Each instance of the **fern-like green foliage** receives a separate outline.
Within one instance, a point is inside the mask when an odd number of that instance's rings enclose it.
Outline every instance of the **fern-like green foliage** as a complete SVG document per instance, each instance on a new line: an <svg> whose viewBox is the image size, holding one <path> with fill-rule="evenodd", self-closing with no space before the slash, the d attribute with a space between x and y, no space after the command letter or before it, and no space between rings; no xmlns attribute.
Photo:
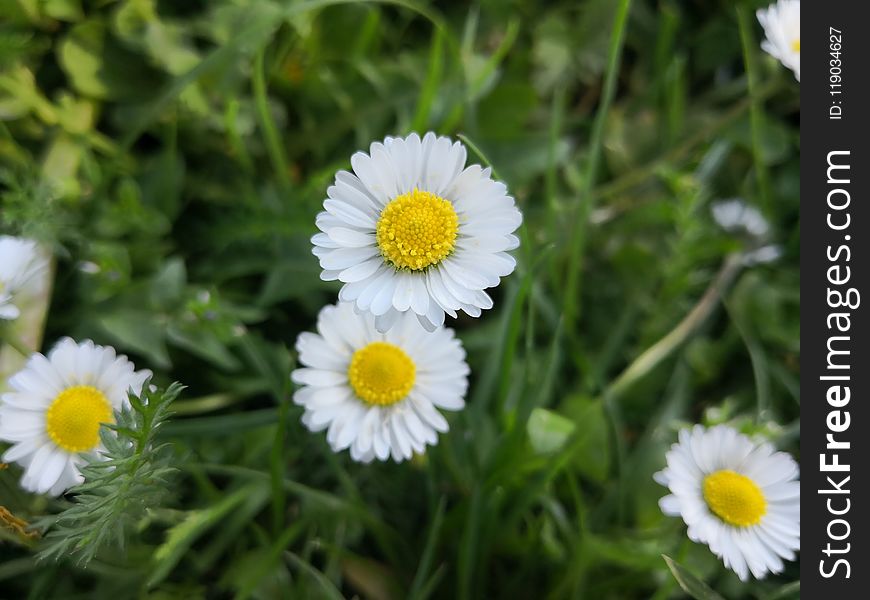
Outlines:
<svg viewBox="0 0 870 600"><path fill-rule="evenodd" d="M135 523L144 516L146 510L161 506L168 494L168 478L175 470L171 465L171 451L167 444L158 444L155 439L157 432L168 417L170 405L184 387L176 382L164 390L151 390L147 381L140 396L129 394L130 405L116 414L116 424L103 426L100 433L105 450L103 459L93 458L82 469L85 482L69 491L74 494L71 506L60 513L43 520L38 524L49 529L38 556L39 560L68 558L82 565L86 564L107 547L123 548L126 537Z"/></svg>

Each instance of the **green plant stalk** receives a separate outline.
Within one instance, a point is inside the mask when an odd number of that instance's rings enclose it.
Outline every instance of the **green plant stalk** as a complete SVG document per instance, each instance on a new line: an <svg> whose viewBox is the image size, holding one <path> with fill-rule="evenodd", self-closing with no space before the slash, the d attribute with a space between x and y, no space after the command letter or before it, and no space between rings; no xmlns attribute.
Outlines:
<svg viewBox="0 0 870 600"><path fill-rule="evenodd" d="M288 190L291 185L288 170L288 161L268 105L268 98L266 88L265 59L265 47L261 47L255 57L252 82L259 123L264 136L269 157L276 176L281 186Z"/></svg>
<svg viewBox="0 0 870 600"><path fill-rule="evenodd" d="M223 409L243 399L243 397L237 394L220 392L174 403L173 411L176 416L195 415L206 413Z"/></svg>
<svg viewBox="0 0 870 600"><path fill-rule="evenodd" d="M297 555L289 551L285 551L283 554L288 563L296 567L303 573L311 577L318 585L322 593L317 596L333 600L345 600L341 593L329 579L327 576Z"/></svg>
<svg viewBox="0 0 870 600"><path fill-rule="evenodd" d="M621 397L637 382L650 373L665 360L672 355L706 322L742 267L742 255L733 253L726 258L716 276L698 302L674 329L636 358L605 390L602 397L614 401Z"/></svg>
<svg viewBox="0 0 870 600"><path fill-rule="evenodd" d="M252 173L254 169L252 160L244 144L236 126L236 122L240 105L237 99L233 98L228 101L225 111L224 118L225 127L227 132L228 141L233 152L247 173Z"/></svg>
<svg viewBox="0 0 870 600"><path fill-rule="evenodd" d="M442 495L436 508L434 517L432 518L423 553L422 553L415 576L408 591L407 597L411 600L419 600L424 597L422 593L431 568L434 555L440 535L447 504L446 497Z"/></svg>
<svg viewBox="0 0 870 600"><path fill-rule="evenodd" d="M631 0L620 0L617 10L608 52L608 57L602 101L597 112L590 139L589 156L585 175L582 186L578 194L576 207L569 225L569 237L571 244L568 260L563 306L563 312L565 317L566 331L572 332L580 314L580 302L581 294L579 272L582 265L582 257L585 247L587 222L594 205L594 198L591 193L597 174L602 152L604 127L615 93Z"/></svg>
<svg viewBox="0 0 870 600"><path fill-rule="evenodd" d="M286 508L286 493L283 483L285 466L284 461L284 454L289 402L289 397L285 394L278 398L279 403L278 416L274 441L270 458L272 493L272 524L274 532L281 531L284 527L284 516Z"/></svg>
<svg viewBox="0 0 870 600"><path fill-rule="evenodd" d="M15 336L8 332L8 327L5 327L2 331L2 335L0 335L0 346L7 345L23 357L27 358L34 352L28 348L24 343Z"/></svg>
<svg viewBox="0 0 870 600"><path fill-rule="evenodd" d="M463 600L469 600L473 597L472 590L478 555L479 545L480 525L482 506L482 487L479 483L474 485L467 514L467 519L463 533L458 556L459 562L457 570L458 576L458 599Z"/></svg>
<svg viewBox="0 0 870 600"><path fill-rule="evenodd" d="M504 35L495 51L490 56L480 71L476 79L470 84L470 96L473 100L479 93L483 86L489 78L495 71L500 63L504 59L516 40L520 29L519 23L517 19L511 19L508 23Z"/></svg>
<svg viewBox="0 0 870 600"><path fill-rule="evenodd" d="M444 30L436 28L433 34L433 40L430 48L429 65L427 75L421 90L416 112L412 124L412 130L421 131L427 128L430 118L431 108L441 82L444 64L443 57Z"/></svg>
<svg viewBox="0 0 870 600"><path fill-rule="evenodd" d="M555 220L559 210L557 194L557 158L559 137L562 132L567 92L565 86L561 85L554 90L551 106L551 115L548 133L549 139L547 166L545 174L545 188L549 217L549 224L551 231L555 231L557 224Z"/></svg>
<svg viewBox="0 0 870 600"><path fill-rule="evenodd" d="M763 97L759 90L757 66L755 58L755 54L757 47L751 29L751 19L746 7L741 5L736 8L746 73L747 73L750 108L750 118L753 159L761 206L764 213L770 209L770 195L769 178L763 155L762 138L764 123Z"/></svg>
<svg viewBox="0 0 870 600"><path fill-rule="evenodd" d="M760 422L766 417L771 405L770 394L770 379L768 374L767 361L762 346L743 321L741 316L726 302L726 307L737 330L745 345L750 358L756 387L756 412L757 418Z"/></svg>

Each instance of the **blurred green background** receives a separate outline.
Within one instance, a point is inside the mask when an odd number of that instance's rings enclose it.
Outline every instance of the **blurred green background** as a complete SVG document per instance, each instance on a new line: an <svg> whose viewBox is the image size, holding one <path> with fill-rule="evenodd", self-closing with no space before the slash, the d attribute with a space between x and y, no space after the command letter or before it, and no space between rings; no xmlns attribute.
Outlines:
<svg viewBox="0 0 870 600"><path fill-rule="evenodd" d="M128 535L124 551L108 549L86 567L34 560L38 545L0 527L0 597L5 598L576 598L684 598L661 555L666 553L728 598L788 598L798 595L796 562L782 575L743 585L705 547L688 542L682 521L662 517L656 502L666 491L651 480L679 427L692 422L727 422L797 453L799 325L799 83L759 47L761 32L753 13L761 2L646 0L415 2L285 2L261 0L7 0L0 8L0 231L40 239L56 254L56 276L43 349L65 334L113 345L165 384L178 379L187 386L162 437L173 444L177 469L165 506L154 506ZM327 186L353 153L386 136L431 130L468 141L470 161L491 163L526 215L517 271L494 291L495 309L453 322L468 351L472 374L467 410L450 417L451 431L412 464L357 465L302 427L289 380L296 334L312 329L318 308L335 300L338 286L320 281L309 241ZM710 216L713 202L741 197L771 222L765 240L723 230ZM63 502L26 495L17 488L18 466L0 472L0 504L28 521L61 509ZM783 256L769 264L751 265L744 254L764 244L778 244Z"/></svg>

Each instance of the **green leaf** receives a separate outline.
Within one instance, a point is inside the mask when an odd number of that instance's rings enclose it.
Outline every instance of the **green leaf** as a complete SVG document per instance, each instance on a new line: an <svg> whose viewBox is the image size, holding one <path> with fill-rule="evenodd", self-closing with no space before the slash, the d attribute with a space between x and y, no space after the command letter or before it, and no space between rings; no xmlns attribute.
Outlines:
<svg viewBox="0 0 870 600"><path fill-rule="evenodd" d="M289 562L298 568L304 573L312 577L320 588L325 598L333 600L344 600L344 597L335 585L321 572L295 554L289 551L284 553Z"/></svg>
<svg viewBox="0 0 870 600"><path fill-rule="evenodd" d="M399 584L392 569L387 565L374 560L347 553L341 559L341 571L344 579L350 587L357 591L361 596L370 600L397 600L401 598L412 598L401 593Z"/></svg>
<svg viewBox="0 0 870 600"><path fill-rule="evenodd" d="M165 331L154 315L148 311L130 310L123 310L106 315L98 320L99 326L119 345L144 355L156 366L167 369L171 364L165 342Z"/></svg>
<svg viewBox="0 0 870 600"><path fill-rule="evenodd" d="M153 64L174 75L183 73L196 66L200 61L200 57L187 37L187 30L183 27L168 25L159 19L156 10L156 2L152 0L132 0L123 4L116 13L113 21L114 31L126 44L145 53Z"/></svg>
<svg viewBox="0 0 870 600"><path fill-rule="evenodd" d="M610 463L610 443L607 432L609 427L602 403L581 395L568 397L562 408L563 413L575 423L578 431L583 432L573 453L573 463L579 472L598 481L604 481L608 475Z"/></svg>
<svg viewBox="0 0 870 600"><path fill-rule="evenodd" d="M185 520L170 529L164 542L154 553L154 566L147 583L150 588L162 581L182 559L194 542L219 523L232 512L249 503L265 503L270 489L260 482L252 482L223 497L219 502L207 508L190 512Z"/></svg>
<svg viewBox="0 0 870 600"><path fill-rule="evenodd" d="M82 20L83 14L80 0L45 0L42 9L45 15L58 20L74 22Z"/></svg>
<svg viewBox="0 0 870 600"><path fill-rule="evenodd" d="M798 580L784 585L767 595L763 596L763 600L791 600L800 598L800 581Z"/></svg>
<svg viewBox="0 0 870 600"><path fill-rule="evenodd" d="M152 96L160 80L136 55L124 49L111 40L104 24L98 20L90 20L74 26L58 45L58 61L69 79L74 89L84 95L100 99L123 100L143 100Z"/></svg>
<svg viewBox="0 0 870 600"><path fill-rule="evenodd" d="M668 556L663 554L662 556L681 588L695 600L724 600L723 598L684 567Z"/></svg>
<svg viewBox="0 0 870 600"><path fill-rule="evenodd" d="M150 207L155 207L168 218L175 218L181 208L181 195L185 172L185 164L183 158L174 152L173 148L167 148L164 152L146 164L139 181L142 192L143 203Z"/></svg>
<svg viewBox="0 0 870 600"><path fill-rule="evenodd" d="M423 597L422 593L425 586L425 582L429 579L434 555L440 536L447 504L445 495L440 500L434 516L431 521L427 538L414 579L407 595L408 599L417 600Z"/></svg>
<svg viewBox="0 0 870 600"><path fill-rule="evenodd" d="M204 359L225 370L234 371L240 367L240 362L225 346L218 337L209 331L178 323L168 325L167 332L167 338L172 344Z"/></svg>
<svg viewBox="0 0 870 600"><path fill-rule="evenodd" d="M436 29L433 34L433 38L430 49L429 64L427 75L419 96L416 113L411 128L413 130L425 130L428 124L433 101L437 97L443 70L443 48L444 36L442 30Z"/></svg>
<svg viewBox="0 0 870 600"><path fill-rule="evenodd" d="M532 447L538 454L549 454L561 449L575 429L575 425L573 421L552 411L541 408L534 408L527 423L527 430Z"/></svg>
<svg viewBox="0 0 870 600"><path fill-rule="evenodd" d="M289 299L302 298L308 296L314 291L330 287L331 282L323 282L319 277L320 269L316 262L310 260L306 259L298 259L288 258L277 264L271 269L266 278L257 302L263 306L269 306Z"/></svg>
<svg viewBox="0 0 870 600"><path fill-rule="evenodd" d="M181 258L175 257L167 260L152 280L150 291L151 299L158 307L168 308L181 300L187 280L186 266Z"/></svg>
<svg viewBox="0 0 870 600"><path fill-rule="evenodd" d="M72 138L61 131L48 145L43 160L42 169L45 179L53 185L59 195L65 197L73 197L80 194L80 186L77 176L82 157L82 147Z"/></svg>

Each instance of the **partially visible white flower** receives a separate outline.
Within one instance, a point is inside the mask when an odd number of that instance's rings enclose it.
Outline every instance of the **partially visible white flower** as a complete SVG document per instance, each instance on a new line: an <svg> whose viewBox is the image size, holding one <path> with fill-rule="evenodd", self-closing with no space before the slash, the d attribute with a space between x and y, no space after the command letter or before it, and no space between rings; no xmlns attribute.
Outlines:
<svg viewBox="0 0 870 600"><path fill-rule="evenodd" d="M388 138L370 145L369 153L357 152L351 158L353 173L339 170L315 221L320 232L311 239L322 270L321 279L343 281L339 299L355 303L358 310L374 314L378 331L387 332L401 314L410 311L429 332L444 323L445 313L455 318L460 310L476 318L494 303L485 290L496 286L515 269L515 259L507 253L520 245L514 233L523 219L505 185L490 178L491 170L477 165L466 166L466 149L462 144L429 132L422 139L415 133L403 138Z"/></svg>
<svg viewBox="0 0 870 600"><path fill-rule="evenodd" d="M762 264L766 264L774 262L782 256L783 252L782 248L778 245L770 244L744 253L743 258L744 265L751 266Z"/></svg>
<svg viewBox="0 0 870 600"><path fill-rule="evenodd" d="M438 433L448 431L448 423L438 409L455 411L463 409L469 369L465 361L465 351L451 329L441 327L432 332L426 331L412 312L401 313L391 330L381 334L375 329L375 317L369 313L357 313L350 302L322 308L318 318L317 333L305 332L299 335L296 345L302 367L292 373L293 382L303 386L294 393L294 402L305 407L302 423L312 431L327 430L327 441L335 453L349 448L352 460L364 462L390 459L401 462L437 443Z"/></svg>
<svg viewBox="0 0 870 600"><path fill-rule="evenodd" d="M655 480L672 492L660 500L660 507L667 516L681 516L688 527L688 538L704 544L744 581L751 575L760 580L769 572L778 573L784 569L783 560L794 560L796 552L800 550L800 487L797 464L789 454L776 451L770 443L757 444L730 427L721 425L708 429L698 425L680 431L679 440L666 455L667 467L655 475Z"/></svg>
<svg viewBox="0 0 870 600"><path fill-rule="evenodd" d="M717 224L725 231L744 238L749 248L743 252L742 261L745 266L751 266L770 263L779 259L784 251L779 245L769 243L770 225L759 210L740 199L731 199L714 203L711 208L712 215Z"/></svg>
<svg viewBox="0 0 870 600"><path fill-rule="evenodd" d="M759 210L740 199L731 199L714 203L711 209L714 219L720 227L731 233L745 234L753 238L760 238L766 236L770 229L769 224Z"/></svg>
<svg viewBox="0 0 870 600"><path fill-rule="evenodd" d="M101 267L97 264L91 261L82 261L77 264L78 269L82 272L91 275L99 273L101 271Z"/></svg>
<svg viewBox="0 0 870 600"><path fill-rule="evenodd" d="M144 382L151 374L148 370L135 371L134 365L124 356L117 356L114 348L95 345L90 339L79 344L69 338L63 338L46 357L39 353L32 355L23 369L8 380L13 391L3 394L0 400L0 440L13 444L2 456L4 462L16 462L24 468L21 486L32 492L58 495L84 480L78 467L86 463L86 456L99 457L103 447L99 436L100 424L114 422L114 413L128 403L127 390L139 394Z"/></svg>
<svg viewBox="0 0 870 600"><path fill-rule="evenodd" d="M47 267L47 261L40 251L37 243L31 240L9 236L0 236L0 319L17 319L20 314L20 308L13 303L15 294L43 269Z"/></svg>
<svg viewBox="0 0 870 600"><path fill-rule="evenodd" d="M797 80L800 81L800 0L779 0L774 4L770 5L767 9L759 9L756 13L758 19L764 30L766 38L761 45L763 50L780 61L785 66L793 71Z"/></svg>

